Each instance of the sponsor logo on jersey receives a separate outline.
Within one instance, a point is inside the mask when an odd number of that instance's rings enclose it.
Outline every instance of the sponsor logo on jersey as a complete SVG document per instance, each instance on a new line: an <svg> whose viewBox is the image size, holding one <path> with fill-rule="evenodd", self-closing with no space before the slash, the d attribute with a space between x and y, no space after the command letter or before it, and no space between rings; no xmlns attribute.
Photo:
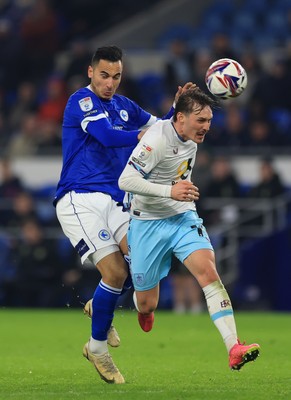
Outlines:
<svg viewBox="0 0 291 400"><path fill-rule="evenodd" d="M88 112L83 116L86 117L98 112L98 110L93 110L89 112Z"/></svg>
<svg viewBox="0 0 291 400"><path fill-rule="evenodd" d="M101 240L106 241L110 239L110 235L108 231L104 229L103 228L100 232L99 230L98 236Z"/></svg>
<svg viewBox="0 0 291 400"><path fill-rule="evenodd" d="M93 107L93 103L91 97L87 97L85 98L84 98L80 100L79 99L79 104L82 111L86 112L91 110Z"/></svg>
<svg viewBox="0 0 291 400"><path fill-rule="evenodd" d="M174 155L178 154L178 147L175 147L173 150L173 154L176 154Z"/></svg>
<svg viewBox="0 0 291 400"><path fill-rule="evenodd" d="M121 110L120 113L120 117L123 119L121 120L128 121L129 118L128 113L126 110Z"/></svg>
<svg viewBox="0 0 291 400"><path fill-rule="evenodd" d="M177 171L177 175L174 179L177 181L179 178L183 180L185 180L188 176L191 170L192 170L191 161L192 163L192 158L187 159L189 160L184 160L178 167Z"/></svg>
<svg viewBox="0 0 291 400"><path fill-rule="evenodd" d="M144 167L147 165L140 160L135 157L132 157L132 161L135 163L136 163L141 166Z"/></svg>
<svg viewBox="0 0 291 400"><path fill-rule="evenodd" d="M81 239L77 244L75 247L75 248L81 258L89 249L89 247L88 246L84 240L85 239Z"/></svg>
<svg viewBox="0 0 291 400"><path fill-rule="evenodd" d="M149 156L151 151L152 151L152 148L146 144L143 144L142 148L139 150L138 155L137 154L138 159L142 160L146 160Z"/></svg>

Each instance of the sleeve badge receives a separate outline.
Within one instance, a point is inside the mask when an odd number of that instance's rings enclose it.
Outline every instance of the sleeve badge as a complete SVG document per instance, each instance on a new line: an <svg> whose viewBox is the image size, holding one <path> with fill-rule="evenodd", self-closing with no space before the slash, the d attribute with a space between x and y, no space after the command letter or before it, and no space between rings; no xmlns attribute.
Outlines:
<svg viewBox="0 0 291 400"><path fill-rule="evenodd" d="M93 106L93 103L91 97L87 97L85 98L84 98L80 100L79 101L79 105L82 111L86 112L92 110Z"/></svg>

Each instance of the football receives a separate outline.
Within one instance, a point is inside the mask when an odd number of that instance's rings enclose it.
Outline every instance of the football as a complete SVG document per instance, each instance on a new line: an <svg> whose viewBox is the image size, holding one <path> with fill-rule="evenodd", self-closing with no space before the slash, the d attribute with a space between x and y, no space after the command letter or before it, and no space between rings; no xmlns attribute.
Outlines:
<svg viewBox="0 0 291 400"><path fill-rule="evenodd" d="M224 58L216 61L211 64L206 73L205 80L207 87L212 94L218 98L225 100L239 96L243 92L247 85L247 74L243 67L236 61L228 58Z"/></svg>

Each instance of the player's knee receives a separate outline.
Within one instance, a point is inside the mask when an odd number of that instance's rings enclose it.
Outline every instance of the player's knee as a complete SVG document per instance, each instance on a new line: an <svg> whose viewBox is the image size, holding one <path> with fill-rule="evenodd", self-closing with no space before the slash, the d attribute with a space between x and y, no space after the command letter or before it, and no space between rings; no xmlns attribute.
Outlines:
<svg viewBox="0 0 291 400"><path fill-rule="evenodd" d="M128 275L128 273L125 269L121 268L109 268L107 269L103 269L101 273L102 277L102 280L109 285L116 288L122 288L126 279Z"/></svg>

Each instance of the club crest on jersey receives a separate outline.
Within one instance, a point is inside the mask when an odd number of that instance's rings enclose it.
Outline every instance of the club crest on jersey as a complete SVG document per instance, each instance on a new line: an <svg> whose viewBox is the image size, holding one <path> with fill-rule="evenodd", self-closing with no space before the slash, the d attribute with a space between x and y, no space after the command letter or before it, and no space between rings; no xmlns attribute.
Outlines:
<svg viewBox="0 0 291 400"><path fill-rule="evenodd" d="M98 235L101 240L106 241L110 239L110 235L108 231L104 229L101 229L103 230L99 231Z"/></svg>
<svg viewBox="0 0 291 400"><path fill-rule="evenodd" d="M138 155L138 159L142 160L146 160L149 156L151 151L152 151L152 148L146 144L143 144L142 148L139 150Z"/></svg>
<svg viewBox="0 0 291 400"><path fill-rule="evenodd" d="M141 285L144 283L144 274L142 273L137 273L133 275L134 280L136 284Z"/></svg>
<svg viewBox="0 0 291 400"><path fill-rule="evenodd" d="M121 110L120 113L120 117L123 119L121 120L128 121L129 117L128 116L128 112L125 110Z"/></svg>
<svg viewBox="0 0 291 400"><path fill-rule="evenodd" d="M79 99L79 104L82 111L86 112L91 110L93 107L93 103L91 97L87 97L85 98L84 98L80 100Z"/></svg>

